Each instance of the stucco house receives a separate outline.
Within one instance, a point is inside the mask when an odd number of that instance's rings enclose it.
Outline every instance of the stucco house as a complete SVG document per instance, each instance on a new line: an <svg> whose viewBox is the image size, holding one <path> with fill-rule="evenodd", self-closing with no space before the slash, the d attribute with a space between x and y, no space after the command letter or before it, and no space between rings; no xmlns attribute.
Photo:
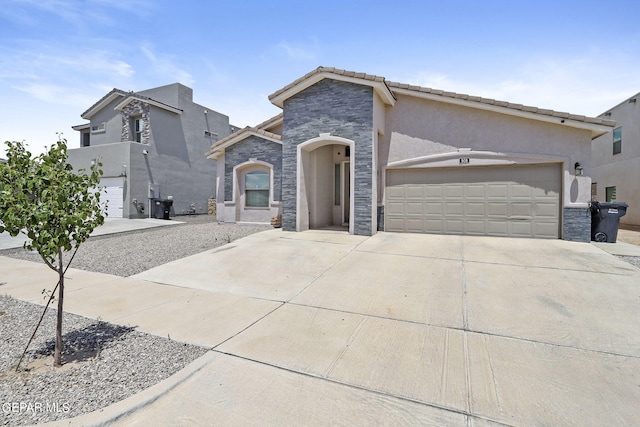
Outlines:
<svg viewBox="0 0 640 427"><path fill-rule="evenodd" d="M331 68L319 67L269 96L270 101L283 110L282 114L260 125L243 129L213 144L206 157L217 161L218 220L231 222L240 221L268 222L273 215L281 214L283 230L300 231L312 228L343 227L352 234L371 235L379 231L529 237L590 241L591 141L610 131L615 122L602 118L588 117L388 81L383 77Z"/></svg>
<svg viewBox="0 0 640 427"><path fill-rule="evenodd" d="M114 89L101 98L81 115L88 123L72 127L80 134L80 148L69 149L69 162L75 169L87 168L98 159L102 162L104 174L100 184L106 189L107 212L110 217L139 218L156 216L160 201L172 199L171 214L207 213L208 199L215 197L215 167L201 155L216 141L226 137L237 128L230 126L228 116L193 102L193 89L177 83L137 92L130 92Z"/></svg>
<svg viewBox="0 0 640 427"><path fill-rule="evenodd" d="M594 140L592 146L592 195L595 200L608 202L613 201L626 202L629 206L626 215L620 218L620 222L624 224L640 225L640 107L638 103L640 99L640 93L637 93L599 116L604 119L615 120L616 124L615 128Z"/></svg>

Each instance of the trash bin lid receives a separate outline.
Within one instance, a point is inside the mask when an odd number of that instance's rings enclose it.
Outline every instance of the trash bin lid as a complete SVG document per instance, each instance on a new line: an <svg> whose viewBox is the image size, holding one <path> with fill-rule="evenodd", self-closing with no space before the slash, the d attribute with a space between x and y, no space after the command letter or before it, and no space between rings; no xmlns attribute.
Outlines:
<svg viewBox="0 0 640 427"><path fill-rule="evenodd" d="M627 208L628 204L624 202L599 202L600 207L605 209L610 208L615 208L613 209L622 208Z"/></svg>

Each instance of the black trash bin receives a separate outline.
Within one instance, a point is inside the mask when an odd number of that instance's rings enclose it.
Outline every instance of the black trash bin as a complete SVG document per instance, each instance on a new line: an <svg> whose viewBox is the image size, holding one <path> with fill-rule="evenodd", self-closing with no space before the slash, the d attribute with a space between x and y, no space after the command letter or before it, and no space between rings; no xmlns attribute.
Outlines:
<svg viewBox="0 0 640 427"><path fill-rule="evenodd" d="M593 241L601 242L616 243L619 225L619 218L625 215L628 205L623 202L592 202L591 209L592 218L591 231L591 237Z"/></svg>
<svg viewBox="0 0 640 427"><path fill-rule="evenodd" d="M170 218L170 213L171 207L174 201L170 199L157 199L155 203L156 207L156 219L160 219L169 220Z"/></svg>

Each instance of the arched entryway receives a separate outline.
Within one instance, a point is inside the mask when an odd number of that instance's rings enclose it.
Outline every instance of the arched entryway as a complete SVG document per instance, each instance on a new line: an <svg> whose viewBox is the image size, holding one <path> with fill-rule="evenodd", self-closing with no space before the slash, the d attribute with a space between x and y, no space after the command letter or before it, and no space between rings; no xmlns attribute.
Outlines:
<svg viewBox="0 0 640 427"><path fill-rule="evenodd" d="M351 158L354 148L354 142L348 139L332 136L328 134L320 134L319 138L314 138L297 146L297 188L296 227L297 231L337 227L346 227L352 235L354 231L354 204L353 200L354 188L354 164Z"/></svg>

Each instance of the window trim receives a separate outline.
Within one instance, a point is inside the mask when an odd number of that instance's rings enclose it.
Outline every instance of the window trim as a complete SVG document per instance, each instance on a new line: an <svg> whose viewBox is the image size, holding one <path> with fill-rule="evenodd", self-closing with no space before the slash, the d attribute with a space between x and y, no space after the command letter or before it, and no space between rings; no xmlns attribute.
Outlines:
<svg viewBox="0 0 640 427"><path fill-rule="evenodd" d="M243 174L244 178L244 204L245 208L255 209L264 208L269 208L270 206L271 184L270 186L271 176L270 170L266 170L262 168L252 168L248 170ZM266 175L267 181L266 186L259 188L247 188L247 179L250 174L255 174ZM248 194L254 193L252 192L259 193L258 192L262 193L266 192L267 196L266 204L262 205L257 205L249 204L249 199Z"/></svg>
<svg viewBox="0 0 640 427"><path fill-rule="evenodd" d="M102 133L106 132L106 122L102 122L96 125L91 125L90 128L90 132L91 134Z"/></svg>
<svg viewBox="0 0 640 427"><path fill-rule="evenodd" d="M266 210L279 205L281 202L273 200L275 196L274 171L274 166L270 163L258 160L254 158L250 158L250 159L242 163L235 165L232 170L232 179L233 183L232 198L230 203L234 205L238 203L241 209L248 210ZM245 189L240 187L244 185L244 174L253 170L257 170L268 171L269 175L269 207L259 207L261 208L246 207L244 197L241 197Z"/></svg>
<svg viewBox="0 0 640 427"><path fill-rule="evenodd" d="M620 154L621 154L622 150L622 128L621 126L616 128L612 131L613 147L613 155ZM616 137L616 133L619 133L618 137Z"/></svg>

